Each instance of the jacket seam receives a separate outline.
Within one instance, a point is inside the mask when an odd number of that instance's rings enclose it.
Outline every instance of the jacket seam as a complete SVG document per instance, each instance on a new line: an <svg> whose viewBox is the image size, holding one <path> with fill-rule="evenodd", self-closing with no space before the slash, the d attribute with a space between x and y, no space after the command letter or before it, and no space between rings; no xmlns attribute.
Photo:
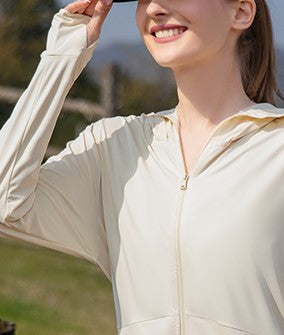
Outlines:
<svg viewBox="0 0 284 335"><path fill-rule="evenodd" d="M117 330L120 330L125 329L134 325L143 323L153 321L160 319L171 317L175 317L179 315L177 314L169 314L171 315L161 316L163 317L158 317L151 319L144 320L140 321L138 321L131 323L126 326L122 327L118 327Z"/></svg>
<svg viewBox="0 0 284 335"><path fill-rule="evenodd" d="M7 219L10 214L9 209L10 195L11 189L10 191L11 184L14 174L15 168L18 158L20 150L22 144L28 127L31 119L33 115L33 110L39 94L43 79L43 78L46 73L46 64L43 65L45 65L40 80L40 85L38 85L36 95L35 93L35 98L34 98L31 110L32 111L26 124L21 138L19 142L18 143L15 156L13 160L12 167L9 178L7 184L7 188L4 200L6 209L5 210L5 221L9 221Z"/></svg>
<svg viewBox="0 0 284 335"><path fill-rule="evenodd" d="M163 146L167 145L168 146L169 144L173 146L175 149L178 144L178 143L170 141L170 140L157 141L156 137L154 135L153 128L156 127L156 123L155 125L149 123L148 121L147 127L148 125L149 134L147 134L146 140L146 144L147 148L155 158L172 176L180 178L180 175L179 175L171 170L163 161L159 159L159 157L153 148L153 142L154 140L158 142L160 144L157 144ZM158 122L162 122L164 121L160 121Z"/></svg>
<svg viewBox="0 0 284 335"><path fill-rule="evenodd" d="M248 335L258 335L255 333L253 333L250 331L236 327L228 325L228 324L217 321L206 316L197 315L191 314L187 312L185 312L186 317L195 317L204 319L217 324L217 325L221 325L220 326L236 330L243 332Z"/></svg>

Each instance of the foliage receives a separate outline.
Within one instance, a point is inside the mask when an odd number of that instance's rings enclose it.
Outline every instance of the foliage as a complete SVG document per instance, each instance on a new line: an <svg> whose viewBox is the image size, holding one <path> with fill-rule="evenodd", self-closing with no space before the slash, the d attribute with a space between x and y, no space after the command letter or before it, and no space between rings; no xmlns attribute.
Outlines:
<svg viewBox="0 0 284 335"><path fill-rule="evenodd" d="M38 0L2 0L0 5L1 7L0 32L0 64L5 64L5 66L1 66L0 79L1 84L23 87L28 84L39 60L40 52L44 49L45 37L47 31L53 14L56 9L56 6L53 0L40 1Z"/></svg>
<svg viewBox="0 0 284 335"><path fill-rule="evenodd" d="M121 84L122 88L121 93L122 97L121 98L120 115L127 115L131 114L138 115L145 113L155 112L159 111L173 107L177 104L177 97L175 88L171 88L167 85L165 85L162 81L153 83L131 78L131 77L126 71L121 74Z"/></svg>

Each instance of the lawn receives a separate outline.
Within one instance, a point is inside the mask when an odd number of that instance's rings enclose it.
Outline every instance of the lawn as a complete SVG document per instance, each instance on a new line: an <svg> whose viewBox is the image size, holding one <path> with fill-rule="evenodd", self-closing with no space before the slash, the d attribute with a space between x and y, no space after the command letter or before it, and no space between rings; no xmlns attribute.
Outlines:
<svg viewBox="0 0 284 335"><path fill-rule="evenodd" d="M0 239L0 318L16 323L17 327L16 335L112 335L116 335L115 315L111 284L102 272L99 267L88 262L54 251L13 240Z"/></svg>

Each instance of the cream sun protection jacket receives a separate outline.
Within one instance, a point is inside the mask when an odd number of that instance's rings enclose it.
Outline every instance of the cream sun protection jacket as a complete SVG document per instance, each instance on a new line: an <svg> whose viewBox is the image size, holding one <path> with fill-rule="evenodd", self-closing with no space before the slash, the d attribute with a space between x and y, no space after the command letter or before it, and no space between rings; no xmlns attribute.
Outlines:
<svg viewBox="0 0 284 335"><path fill-rule="evenodd" d="M90 59L98 41L86 47L86 24L90 19L80 14L72 15L62 9L55 15L48 37L46 50L42 53L39 65L27 89L18 102L10 118L0 132L0 234L4 237L14 237L89 260L100 267L112 284L118 335L284 335L284 111L267 103L257 104L222 121L208 139L190 176L186 176L178 133L178 117L176 108L143 114L105 118L91 124L59 154L50 158L42 165L42 160L66 95L74 81Z"/></svg>

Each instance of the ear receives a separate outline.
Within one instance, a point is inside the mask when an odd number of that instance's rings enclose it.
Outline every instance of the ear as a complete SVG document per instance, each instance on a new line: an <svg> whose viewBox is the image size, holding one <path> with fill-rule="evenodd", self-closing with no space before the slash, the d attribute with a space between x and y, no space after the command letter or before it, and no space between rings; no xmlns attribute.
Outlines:
<svg viewBox="0 0 284 335"><path fill-rule="evenodd" d="M232 19L232 28L233 28L240 31L245 30L250 27L253 22L256 12L256 5L255 0L236 0L235 3L235 8L234 15Z"/></svg>

